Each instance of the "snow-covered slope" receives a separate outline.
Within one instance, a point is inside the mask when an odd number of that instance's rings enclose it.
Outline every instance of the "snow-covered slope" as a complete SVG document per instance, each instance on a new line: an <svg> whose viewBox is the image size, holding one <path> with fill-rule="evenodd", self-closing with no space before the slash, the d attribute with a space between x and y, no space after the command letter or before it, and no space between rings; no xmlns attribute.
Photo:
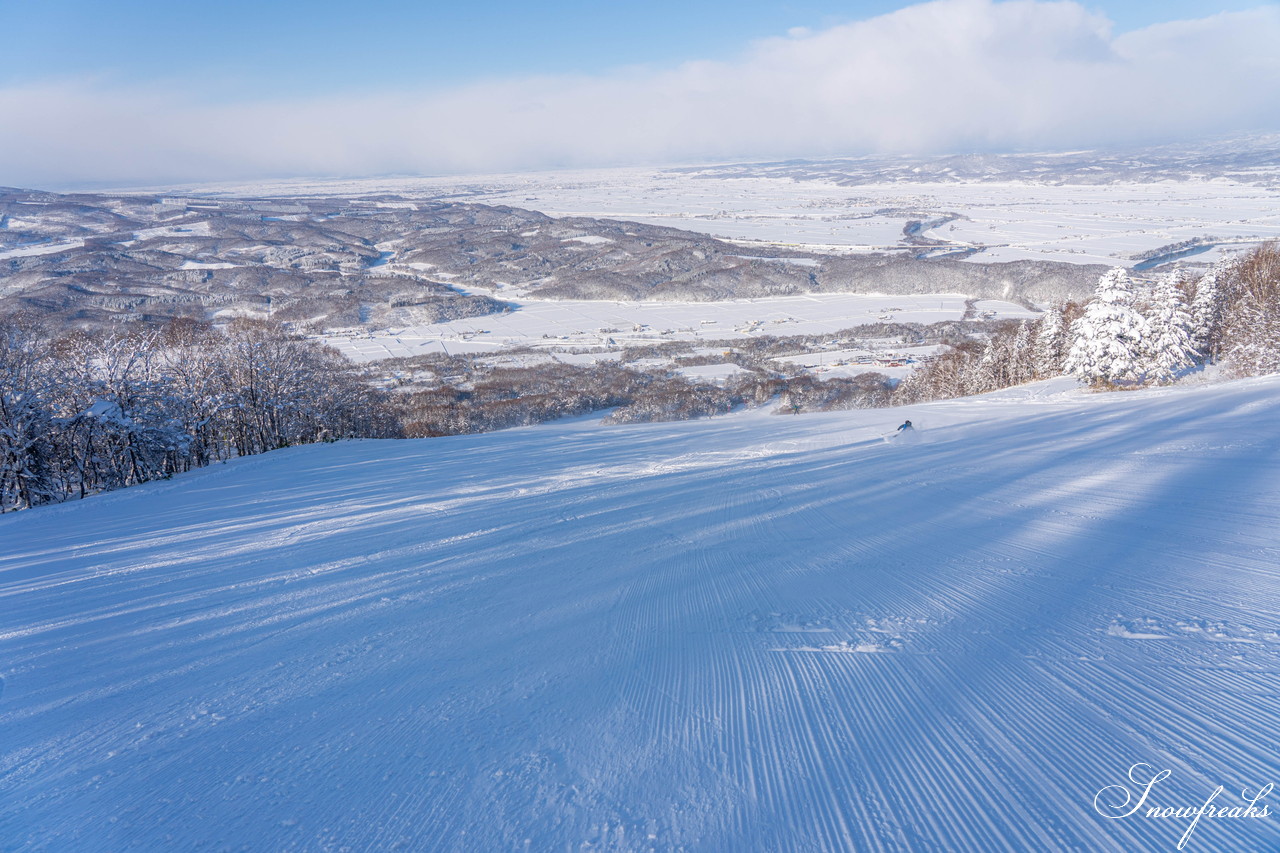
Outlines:
<svg viewBox="0 0 1280 853"><path fill-rule="evenodd" d="M1198 807L1221 784L1217 805L1241 805L1240 790L1279 781L1280 665L1280 381L1270 379L1178 390L1089 396L1055 383L911 409L784 417L755 412L689 423L606 428L585 420L479 436L295 448L100 497L0 518L0 835L7 850L245 850L1172 850L1191 819L1101 816L1093 801L1101 788L1122 783L1136 762L1171 771L1146 804ZM1200 820L1187 850L1262 850L1280 847L1280 814ZM912 445L881 440L905 414L923 428Z"/></svg>

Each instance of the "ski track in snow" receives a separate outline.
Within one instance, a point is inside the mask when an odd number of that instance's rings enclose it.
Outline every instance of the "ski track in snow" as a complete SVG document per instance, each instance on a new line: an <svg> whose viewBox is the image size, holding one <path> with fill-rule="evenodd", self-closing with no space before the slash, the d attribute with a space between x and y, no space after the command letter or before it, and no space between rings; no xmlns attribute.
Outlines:
<svg viewBox="0 0 1280 853"><path fill-rule="evenodd" d="M1280 716L1280 379L1176 390L1088 396L1055 382L907 410L921 429L912 447L880 441L905 412L876 410L786 418L754 412L680 424L604 427L587 418L480 436L298 447L103 496L0 518L0 832L5 849L36 850L796 850L1173 850L1186 820L1102 820L1092 798L1139 761L1174 771L1157 795L1166 805L1198 805L1220 783L1230 797L1280 776L1274 736ZM1280 817L1200 822L1187 850L1260 850L1280 847Z"/></svg>

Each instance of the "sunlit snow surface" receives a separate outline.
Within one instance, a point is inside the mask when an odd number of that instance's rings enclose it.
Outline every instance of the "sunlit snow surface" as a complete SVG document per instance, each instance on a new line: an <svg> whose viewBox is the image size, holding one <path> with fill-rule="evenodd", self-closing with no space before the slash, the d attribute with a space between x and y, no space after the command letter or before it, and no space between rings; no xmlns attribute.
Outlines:
<svg viewBox="0 0 1280 853"><path fill-rule="evenodd" d="M1140 761L1173 772L1150 796L1158 806L1198 806L1221 784L1223 804L1280 776L1274 735L1280 722L1280 378L1180 390L1090 396L1053 382L977 399L897 409L793 417L751 412L679 424L603 427L593 418L477 436L293 447L85 501L0 517L0 675L0 833L5 849L69 851L174 850L580 850L814 851L1173 850L1189 820L1100 817L1092 799ZM1280 848L1280 815L1265 819L1203 819L1186 850L1262 850ZM920 428L910 446L885 437L907 416Z"/></svg>
<svg viewBox="0 0 1280 853"><path fill-rule="evenodd" d="M957 213L960 217L924 230L918 235L956 245L982 247L970 263L1026 259L1132 266L1136 254L1194 238L1215 237L1229 242L1227 252L1249 248L1260 240L1280 238L1280 188L1228 180L1118 181L1094 185L1024 181L962 180L945 183L868 183L845 185L825 179L799 180L762 174L739 177L695 170L619 168L455 177L270 182L181 188L189 192L261 195L356 195L393 194L450 201L511 205L557 216L574 215L622 219L675 227L731 239L831 251L879 251L905 247L903 227L910 220L929 222ZM1196 261L1213 262L1224 250L1216 248L1195 256Z"/></svg>
<svg viewBox="0 0 1280 853"><path fill-rule="evenodd" d="M887 322L929 323L960 319L966 314L966 297L954 294L897 296L846 294L810 294L694 303L509 299L513 312L384 331L359 329L325 335L323 340L356 361L437 353L494 352L504 347L521 346L572 348L596 347L615 351L621 347L676 341L746 340L757 335L823 335L860 325ZM1024 319L1039 315L1016 304L994 300L980 300L975 308L1001 318Z"/></svg>

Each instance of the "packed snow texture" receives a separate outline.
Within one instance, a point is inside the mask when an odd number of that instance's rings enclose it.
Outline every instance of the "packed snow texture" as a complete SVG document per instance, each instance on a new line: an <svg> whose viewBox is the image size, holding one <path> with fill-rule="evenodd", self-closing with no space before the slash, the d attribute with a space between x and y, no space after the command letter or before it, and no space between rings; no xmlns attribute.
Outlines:
<svg viewBox="0 0 1280 853"><path fill-rule="evenodd" d="M1280 721L1280 378L1091 396L1062 381L915 407L777 418L758 411L683 423L603 428L594 418L475 436L308 446L282 450L115 493L1 517L0 835L8 849L74 851L234 849L277 850L1173 850L1190 819L1103 818L1093 799L1141 761L1173 772L1152 791L1150 805L1198 807L1221 784L1220 806L1280 777L1274 734ZM1186 849L1216 851L1280 848L1280 815L1201 820ZM907 416L920 428L911 447L884 438Z"/></svg>

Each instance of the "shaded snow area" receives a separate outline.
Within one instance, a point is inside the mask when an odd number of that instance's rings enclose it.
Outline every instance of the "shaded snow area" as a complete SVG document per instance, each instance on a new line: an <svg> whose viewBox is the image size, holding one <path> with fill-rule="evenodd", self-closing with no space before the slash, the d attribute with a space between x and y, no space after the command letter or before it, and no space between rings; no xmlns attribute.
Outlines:
<svg viewBox="0 0 1280 853"><path fill-rule="evenodd" d="M777 417L760 410L687 423L603 427L592 418L476 436L293 447L101 497L1 517L0 828L6 849L72 851L247 850L1172 851L1192 819L1146 816L1146 807L1197 808L1222 784L1215 806L1244 806L1239 794L1280 780L1275 740L1280 712L1280 379L1090 396L1060 382L902 409ZM1280 815L1267 816L1202 818L1185 850L1255 851L1280 849ZM1122 785L1134 796L1157 769L1171 772L1151 789L1142 812L1112 820ZM920 428L909 445L884 437L907 416Z"/></svg>

